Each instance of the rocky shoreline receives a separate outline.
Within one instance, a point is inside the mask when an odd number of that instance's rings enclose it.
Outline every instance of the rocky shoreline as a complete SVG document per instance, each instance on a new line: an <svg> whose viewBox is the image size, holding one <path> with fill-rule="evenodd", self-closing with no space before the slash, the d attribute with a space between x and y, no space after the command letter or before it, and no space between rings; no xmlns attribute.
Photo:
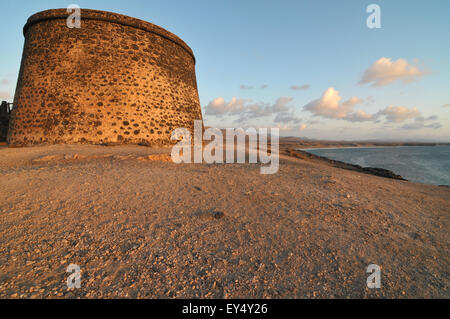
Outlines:
<svg viewBox="0 0 450 319"><path fill-rule="evenodd" d="M330 164L335 167L356 171L377 176L399 180L408 181L401 176L389 170L381 168L373 167L364 167L357 165L335 160L330 159L326 157L320 156L305 151L290 149L288 151L288 155L293 156L297 158L322 161Z"/></svg>

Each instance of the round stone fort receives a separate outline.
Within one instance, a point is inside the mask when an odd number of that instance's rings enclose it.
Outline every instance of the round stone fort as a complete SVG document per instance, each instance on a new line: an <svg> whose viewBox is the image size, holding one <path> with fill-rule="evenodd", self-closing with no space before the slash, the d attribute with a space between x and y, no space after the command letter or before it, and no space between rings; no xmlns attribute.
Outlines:
<svg viewBox="0 0 450 319"><path fill-rule="evenodd" d="M94 10L81 9L81 28L69 28L67 22L70 13L65 9L56 9L37 13L29 18L24 28L25 41L21 66L16 89L7 140L12 145L53 144L76 144L80 143L95 144L121 144L164 145L172 144L171 137L172 131L181 127L193 130L195 120L202 120L195 73L195 57L188 45L175 35L154 24L119 14Z"/></svg>

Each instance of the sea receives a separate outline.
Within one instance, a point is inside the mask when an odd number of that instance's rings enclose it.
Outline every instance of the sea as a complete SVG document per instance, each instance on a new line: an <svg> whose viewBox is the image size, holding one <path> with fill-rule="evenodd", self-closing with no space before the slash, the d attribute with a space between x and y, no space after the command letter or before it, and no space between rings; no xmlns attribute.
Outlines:
<svg viewBox="0 0 450 319"><path fill-rule="evenodd" d="M303 149L302 150L313 154L348 163L359 165L363 167L375 167L387 169L397 174L410 181L421 183L437 185L450 185L450 146L399 146L397 147L365 147L343 148Z"/></svg>

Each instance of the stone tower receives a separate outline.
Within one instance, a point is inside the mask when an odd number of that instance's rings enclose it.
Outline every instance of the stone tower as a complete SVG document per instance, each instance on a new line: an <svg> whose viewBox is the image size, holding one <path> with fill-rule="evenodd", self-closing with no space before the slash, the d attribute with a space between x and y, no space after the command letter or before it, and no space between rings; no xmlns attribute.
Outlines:
<svg viewBox="0 0 450 319"><path fill-rule="evenodd" d="M81 9L81 28L68 28L67 23L68 14L65 8L40 12L30 17L24 28L25 41L21 67L15 94L8 135L8 142L13 145L69 143L166 145L171 143L170 138L173 130L182 127L193 130L194 120L202 120L195 73L195 58L191 49L177 36L151 23L114 13Z"/></svg>

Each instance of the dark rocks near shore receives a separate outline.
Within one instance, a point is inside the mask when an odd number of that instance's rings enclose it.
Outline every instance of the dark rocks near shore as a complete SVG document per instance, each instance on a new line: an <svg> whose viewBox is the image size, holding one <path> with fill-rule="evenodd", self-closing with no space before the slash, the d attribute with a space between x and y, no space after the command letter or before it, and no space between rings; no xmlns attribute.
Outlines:
<svg viewBox="0 0 450 319"><path fill-rule="evenodd" d="M381 168L367 167L363 167L356 165L355 166L364 170L364 171L374 175L383 177L401 180L407 180L402 177L403 176L398 175L391 171L386 169Z"/></svg>
<svg viewBox="0 0 450 319"><path fill-rule="evenodd" d="M358 165L351 164L339 161L334 160L303 151L288 149L288 155L303 159L306 159L324 161L336 167L364 173L392 179L402 180L407 181L402 176L398 175L391 171L386 169L381 168L369 167L362 167Z"/></svg>

